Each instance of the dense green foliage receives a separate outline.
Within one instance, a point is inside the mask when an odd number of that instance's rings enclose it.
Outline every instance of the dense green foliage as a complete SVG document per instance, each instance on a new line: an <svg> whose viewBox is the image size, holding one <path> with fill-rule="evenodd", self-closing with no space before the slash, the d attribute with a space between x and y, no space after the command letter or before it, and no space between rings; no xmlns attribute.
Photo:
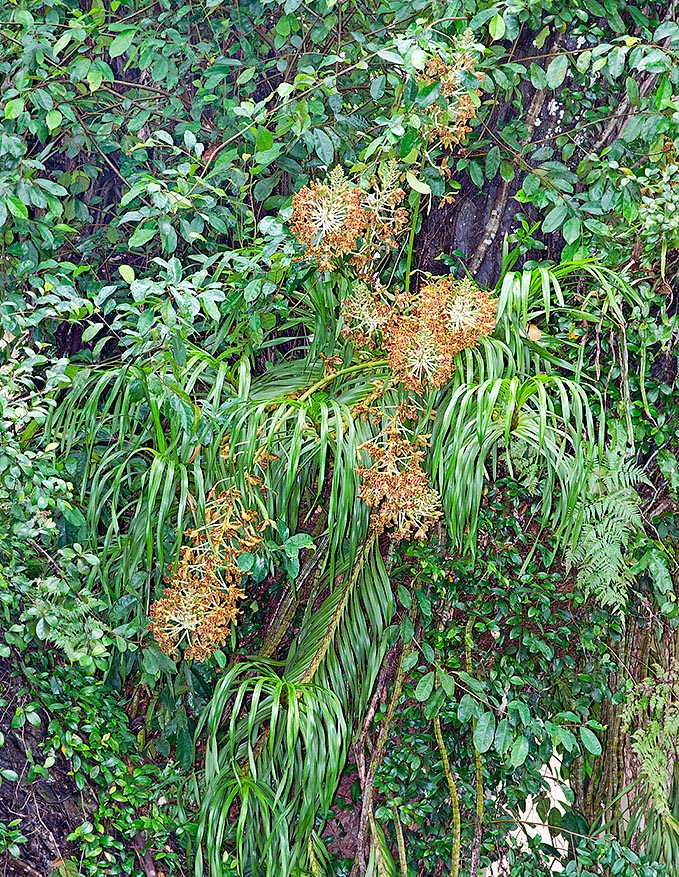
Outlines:
<svg viewBox="0 0 679 877"><path fill-rule="evenodd" d="M678 729L676 561L679 472L675 393L679 248L679 31L675 3L421 0L238 2L11 0L0 11L0 606L4 622L0 658L14 667L0 747L0 855L19 860L36 840L11 810L8 790L64 780L82 794L78 819L66 829L54 875L421 875L542 874L679 875L679 800L674 767ZM9 760L9 740L28 766Z"/></svg>

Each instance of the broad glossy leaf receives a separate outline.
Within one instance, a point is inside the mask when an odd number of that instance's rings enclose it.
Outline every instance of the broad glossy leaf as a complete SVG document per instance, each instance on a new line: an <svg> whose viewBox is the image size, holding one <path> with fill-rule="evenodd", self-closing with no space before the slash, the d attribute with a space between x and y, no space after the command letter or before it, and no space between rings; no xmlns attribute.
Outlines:
<svg viewBox="0 0 679 877"><path fill-rule="evenodd" d="M490 711L485 711L477 721L473 736L474 746L479 752L484 753L488 751L492 746L496 730L496 722L494 714Z"/></svg>

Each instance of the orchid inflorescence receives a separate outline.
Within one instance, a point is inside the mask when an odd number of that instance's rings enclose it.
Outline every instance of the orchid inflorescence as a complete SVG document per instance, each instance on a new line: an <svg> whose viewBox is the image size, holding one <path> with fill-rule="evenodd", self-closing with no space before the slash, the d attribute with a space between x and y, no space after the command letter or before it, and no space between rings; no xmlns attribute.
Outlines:
<svg viewBox="0 0 679 877"><path fill-rule="evenodd" d="M395 245L395 235L408 221L407 211L399 206L405 194L398 186L398 173L395 163L386 163L379 178L372 179L371 192L350 184L340 166L334 168L323 182L312 182L293 195L290 227L294 235L305 247L305 256L318 262L320 270L332 270L339 258L349 256L354 268L360 271L372 258L377 248L389 249Z"/></svg>
<svg viewBox="0 0 679 877"><path fill-rule="evenodd" d="M472 82L476 79L480 84L483 79L483 73L475 71L477 53L473 31L468 29L458 39L457 44L447 61L438 56L429 59L419 77L420 83L427 85L440 84L440 99L432 103L426 111L431 120L428 138L430 142L435 141L445 148L449 149L462 143L471 129L468 123L475 117L480 104L478 88L469 88L470 73Z"/></svg>
<svg viewBox="0 0 679 877"><path fill-rule="evenodd" d="M358 467L358 473L361 479L361 497L372 510L371 526L377 534L390 530L394 539L425 538L442 514L440 496L430 485L428 477L422 466L428 437L419 436L412 441L405 436L396 418L377 440L368 443L364 446L375 462L369 467Z"/></svg>
<svg viewBox="0 0 679 877"><path fill-rule="evenodd" d="M240 586L244 575L237 562L243 553L252 553L262 542L261 532L268 522L261 522L256 513L244 507L240 493L233 489L213 496L207 505L204 528L187 530L185 535L190 543L181 548L179 560L172 574L166 578L165 594L153 604L150 611L151 622L150 629L161 650L176 660L180 646L185 658L203 661L226 643L239 613L238 605L246 594Z"/></svg>
<svg viewBox="0 0 679 877"><path fill-rule="evenodd" d="M451 275L432 279L415 296L396 296L392 305L384 302L386 290L375 281L370 287L365 281L357 281L343 305L342 315L345 323L344 334L358 346L384 347L392 373L410 390L417 392L444 386L454 373L456 355L463 350L475 346L481 338L492 333L495 326L496 302L469 278L458 280Z"/></svg>

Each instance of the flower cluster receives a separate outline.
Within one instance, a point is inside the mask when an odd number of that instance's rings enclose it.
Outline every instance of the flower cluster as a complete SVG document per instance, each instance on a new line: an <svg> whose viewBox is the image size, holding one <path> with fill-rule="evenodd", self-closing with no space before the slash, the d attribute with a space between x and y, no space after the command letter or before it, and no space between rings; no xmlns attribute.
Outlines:
<svg viewBox="0 0 679 877"><path fill-rule="evenodd" d="M420 437L413 444L399 432L398 426L394 423L385 433L383 443L370 442L365 447L375 461L371 467L358 467L358 473L361 479L361 497L372 510L371 525L377 533L392 530L394 539L425 538L441 515L441 506L439 494L430 487L427 476L422 467L426 438Z"/></svg>
<svg viewBox="0 0 679 877"><path fill-rule="evenodd" d="M487 291L481 289L468 277L458 281L451 275L438 278L421 289L417 309L421 319L433 328L438 327L441 340L456 353L466 348L474 346L482 336L490 335L495 328L496 302L489 297Z"/></svg>
<svg viewBox="0 0 679 877"><path fill-rule="evenodd" d="M468 278L458 281L452 276L444 276L426 284L416 297L398 300L392 305L385 304L380 297L385 293L376 283L373 290L363 281L358 281L343 304L344 334L355 343L375 347L380 334L394 376L412 390L422 392L428 385L440 389L450 378L455 368L454 359L461 350L475 346L481 337L491 334L495 326L496 302Z"/></svg>
<svg viewBox="0 0 679 877"><path fill-rule="evenodd" d="M290 227L293 233L305 247L307 256L316 260L321 270L332 270L338 257L351 256L352 265L359 271L363 270L380 248L388 248L395 246L395 236L407 223L408 215L405 209L398 206L406 195L398 186L398 168L395 162L384 166L379 177L372 180L372 191L368 192L349 183L341 167L336 167L322 183L312 182L293 196Z"/></svg>
<svg viewBox="0 0 679 877"><path fill-rule="evenodd" d="M379 166L378 175L371 180L371 189L366 196L366 206L370 214L369 230L365 245L353 260L357 270L362 271L383 246L387 251L396 246L396 237L408 223L409 215L407 210L400 206L405 197L405 192L399 185L400 170L397 161L393 160Z"/></svg>
<svg viewBox="0 0 679 877"><path fill-rule="evenodd" d="M329 175L327 181L320 183L312 182L293 196L291 230L300 242L305 245L308 256L317 260L321 270L331 270L335 257L355 253L358 239L365 234L370 217L365 205L365 193L362 189L351 186L345 177L341 167L336 167Z"/></svg>
<svg viewBox="0 0 679 877"><path fill-rule="evenodd" d="M429 325L429 321L423 321L418 314L400 315L395 311L385 333L385 346L388 353L389 365L396 378L404 383L407 388L416 392L421 392L429 385L439 388L445 384L454 371L454 352L446 347L440 328Z"/></svg>
<svg viewBox="0 0 679 877"><path fill-rule="evenodd" d="M479 89L470 90L465 81L470 73L480 82L483 78L483 73L475 72L476 56L474 38L472 31L467 30L460 37L455 51L447 62L437 56L428 60L422 73L419 78L421 83L425 85L440 83L440 94L444 101L436 101L427 109L432 123L429 133L429 140L436 140L447 149L461 143L471 129L468 122L476 116L479 103Z"/></svg>
<svg viewBox="0 0 679 877"><path fill-rule="evenodd" d="M184 533L191 544L182 547L176 568L166 580L164 595L152 605L150 630L160 649L176 660L179 647L184 648L184 658L203 661L225 644L237 619L239 602L246 595L240 586L244 574L238 566L238 559L243 553L253 552L262 541L261 532L266 523L259 522L255 513L243 507L240 494L233 489L212 498L206 511L206 524L202 530L192 529Z"/></svg>
<svg viewBox="0 0 679 877"><path fill-rule="evenodd" d="M374 347L375 337L388 318L389 308L382 302L380 293L384 294L384 288L376 281L357 280L353 285L352 291L343 302L341 312L342 319L344 323L343 334L357 345Z"/></svg>

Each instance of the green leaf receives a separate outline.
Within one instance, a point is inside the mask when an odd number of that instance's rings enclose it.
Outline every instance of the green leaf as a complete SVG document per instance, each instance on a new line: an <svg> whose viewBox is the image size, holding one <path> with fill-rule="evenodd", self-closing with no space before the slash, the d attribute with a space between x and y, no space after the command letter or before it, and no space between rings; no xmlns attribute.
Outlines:
<svg viewBox="0 0 679 877"><path fill-rule="evenodd" d="M458 720L463 724L467 724L472 717L480 717L483 711L478 701L468 694L464 694L460 700L458 707L457 714Z"/></svg>
<svg viewBox="0 0 679 877"><path fill-rule="evenodd" d="M500 168L500 172L503 180L507 182L511 182L515 176L515 170L513 165L511 161L505 159L501 161Z"/></svg>
<svg viewBox="0 0 679 877"><path fill-rule="evenodd" d="M160 218L158 224L163 250L166 253L170 254L176 251L178 239L177 234L171 223L166 218Z"/></svg>
<svg viewBox="0 0 679 877"><path fill-rule="evenodd" d="M572 243L580 237L581 233L581 222L579 218L575 216L568 219L564 224L562 230L563 236L567 243Z"/></svg>
<svg viewBox="0 0 679 877"><path fill-rule="evenodd" d="M118 270L123 279L126 283L131 284L135 279L135 271L131 266L127 265L119 265Z"/></svg>
<svg viewBox="0 0 679 877"><path fill-rule="evenodd" d="M508 749L511 743L513 735L508 719L504 718L498 723L494 740L494 747L499 754L504 755Z"/></svg>
<svg viewBox="0 0 679 877"><path fill-rule="evenodd" d="M647 71L654 74L664 73L668 71L672 68L672 63L668 55L659 48L651 48L649 52L639 61L634 65L636 70Z"/></svg>
<svg viewBox="0 0 679 877"><path fill-rule="evenodd" d="M176 754L177 761L184 771L188 770L192 763L194 754L193 739L186 729L180 728L177 733Z"/></svg>
<svg viewBox="0 0 679 877"><path fill-rule="evenodd" d="M486 179L491 180L495 177L500 166L501 160L501 154L498 146L494 145L487 153L485 167L485 175Z"/></svg>
<svg viewBox="0 0 679 877"><path fill-rule="evenodd" d="M25 103L23 98L18 97L9 100L5 105L4 114L4 118L8 120L15 119L24 111Z"/></svg>
<svg viewBox="0 0 679 877"><path fill-rule="evenodd" d="M272 134L265 128L261 128L257 130L256 141L256 148L258 152L264 152L272 148L274 144L274 139Z"/></svg>
<svg viewBox="0 0 679 877"><path fill-rule="evenodd" d="M596 756L602 755L602 747L600 742L592 730L584 726L580 726L579 732L582 743L587 751Z"/></svg>
<svg viewBox="0 0 679 877"><path fill-rule="evenodd" d="M25 204L19 199L14 196L5 196L5 202L10 214L16 218L24 220L28 219L28 210Z"/></svg>
<svg viewBox="0 0 679 877"><path fill-rule="evenodd" d="M474 31L478 29L497 13L497 6L493 6L487 9L482 10L475 14L469 23L470 29Z"/></svg>
<svg viewBox="0 0 679 877"><path fill-rule="evenodd" d="M667 449L662 449L658 452L657 459L658 465L661 472L668 481L672 491L679 491L679 463L674 453Z"/></svg>
<svg viewBox="0 0 679 877"><path fill-rule="evenodd" d="M607 65L609 73L613 78L618 78L622 73L624 69L625 59L627 51L625 47L617 47L612 50L607 59Z"/></svg>
<svg viewBox="0 0 679 877"><path fill-rule="evenodd" d="M516 768L522 765L525 761L528 755L529 749L529 741L525 736L521 735L514 742L511 747L510 762L512 767Z"/></svg>
<svg viewBox="0 0 679 877"><path fill-rule="evenodd" d="M76 508L64 500L58 503L59 508L67 522L75 527L82 527L85 523L85 518L80 510Z"/></svg>
<svg viewBox="0 0 679 877"><path fill-rule="evenodd" d="M494 740L496 728L496 722L494 714L490 711L486 711L478 720L473 735L474 746L480 753L484 753L489 750Z"/></svg>
<svg viewBox="0 0 679 877"><path fill-rule="evenodd" d="M433 689L435 677L435 673L431 670L419 680L414 693L415 697L418 701L423 702L427 700L431 694Z"/></svg>
<svg viewBox="0 0 679 877"><path fill-rule="evenodd" d="M103 72L98 67L92 66L88 71L86 78L91 92L95 92L100 86L103 80Z"/></svg>
<svg viewBox="0 0 679 877"><path fill-rule="evenodd" d="M565 79L569 66L568 55L559 55L551 61L546 71L546 78L547 84L550 88L555 89L562 85Z"/></svg>
<svg viewBox="0 0 679 877"><path fill-rule="evenodd" d="M386 75L381 74L371 81L370 86L370 93L373 100L378 101L384 95L386 88Z"/></svg>
<svg viewBox="0 0 679 877"><path fill-rule="evenodd" d="M48 112L46 116L46 123L49 131L51 132L59 128L63 120L63 116L61 112L57 109L53 109Z"/></svg>
<svg viewBox="0 0 679 877"><path fill-rule="evenodd" d="M111 58L115 58L124 54L130 47L136 34L136 29L128 29L117 35L109 46L109 54Z"/></svg>
<svg viewBox="0 0 679 877"><path fill-rule="evenodd" d="M31 93L31 100L36 108L42 109L46 111L52 110L54 105L53 99L48 91L42 89L38 89Z"/></svg>
<svg viewBox="0 0 679 877"><path fill-rule="evenodd" d="M249 552L244 552L238 556L237 565L238 569L244 572L249 572L253 569L255 562L255 555Z"/></svg>
<svg viewBox="0 0 679 877"><path fill-rule="evenodd" d="M285 540L283 548L286 554L290 557L297 556L302 549L311 549L315 546L313 540L308 533L298 533Z"/></svg>
<svg viewBox="0 0 679 877"><path fill-rule="evenodd" d="M637 109L640 105L640 92L638 83L631 77L626 78L626 92L631 106Z"/></svg>
<svg viewBox="0 0 679 877"><path fill-rule="evenodd" d="M568 214L568 207L564 204L559 204L550 211L545 218L542 224L542 231L546 234L550 234L562 225Z"/></svg>
<svg viewBox="0 0 679 877"><path fill-rule="evenodd" d="M461 682L479 697L485 697L485 690L482 682L472 676L464 671L458 671L457 674Z"/></svg>
<svg viewBox="0 0 679 877"><path fill-rule="evenodd" d="M154 222L147 225L138 227L128 241L128 247L141 247L155 236L158 230L156 223Z"/></svg>
<svg viewBox="0 0 679 877"><path fill-rule="evenodd" d="M454 678L439 666L438 673L441 685L448 698L453 699L455 694L456 687Z"/></svg>
<svg viewBox="0 0 679 877"><path fill-rule="evenodd" d="M437 687L432 693L426 702L423 712L425 719L430 720L434 718L434 716L438 714L446 699L445 693L442 687Z"/></svg>
<svg viewBox="0 0 679 877"><path fill-rule="evenodd" d="M653 580L655 592L663 596L669 594L673 594L674 588L672 577L669 571L666 558L658 549L652 548L648 553L648 568Z"/></svg>
<svg viewBox="0 0 679 877"><path fill-rule="evenodd" d="M175 663L168 657L156 648L151 647L143 650L142 655L142 665L145 672L152 676L156 676L161 672L173 672L175 669Z"/></svg>
<svg viewBox="0 0 679 877"><path fill-rule="evenodd" d="M493 41L501 40L504 37L506 30L505 22L501 14L497 13L491 19L489 23L489 32Z"/></svg>
<svg viewBox="0 0 679 877"><path fill-rule="evenodd" d="M410 591L406 586L399 582L397 590L399 601L403 607L407 610L409 610L412 604L412 595Z"/></svg>
<svg viewBox="0 0 679 877"><path fill-rule="evenodd" d="M104 324L100 323L96 323L89 326L83 331L82 336L82 342L87 343L93 339L104 327Z"/></svg>
<svg viewBox="0 0 679 877"><path fill-rule="evenodd" d="M404 673L408 673L411 670L417 665L419 657L417 651L411 651L404 659L402 665L402 669Z"/></svg>
<svg viewBox="0 0 679 877"><path fill-rule="evenodd" d="M396 52L392 50L388 49L382 49L377 51L377 55L384 60L390 63L398 65L403 65L403 60L401 56Z"/></svg>
<svg viewBox="0 0 679 877"><path fill-rule="evenodd" d="M418 179L412 171L406 171L406 179L411 188L415 191L421 194L431 194L431 188L427 183Z"/></svg>
<svg viewBox="0 0 679 877"><path fill-rule="evenodd" d="M314 133L315 145L315 149L316 153L323 163L328 166L331 165L334 159L334 148L331 138L321 129L316 129Z"/></svg>
<svg viewBox="0 0 679 877"><path fill-rule="evenodd" d="M665 21L656 30L653 35L653 42L657 43L665 40L668 36L673 41L679 40L679 24L673 21Z"/></svg>
<svg viewBox="0 0 679 877"><path fill-rule="evenodd" d="M534 41L537 48L541 50L546 42L547 38L551 33L551 29L549 25L547 25L539 32Z"/></svg>
<svg viewBox="0 0 679 877"><path fill-rule="evenodd" d="M427 54L420 46L415 46L409 54L409 60L415 70L423 70L426 65L427 59Z"/></svg>
<svg viewBox="0 0 679 877"><path fill-rule="evenodd" d="M548 86L545 70L536 63L532 62L529 69L530 80L533 87L539 90L545 90Z"/></svg>

